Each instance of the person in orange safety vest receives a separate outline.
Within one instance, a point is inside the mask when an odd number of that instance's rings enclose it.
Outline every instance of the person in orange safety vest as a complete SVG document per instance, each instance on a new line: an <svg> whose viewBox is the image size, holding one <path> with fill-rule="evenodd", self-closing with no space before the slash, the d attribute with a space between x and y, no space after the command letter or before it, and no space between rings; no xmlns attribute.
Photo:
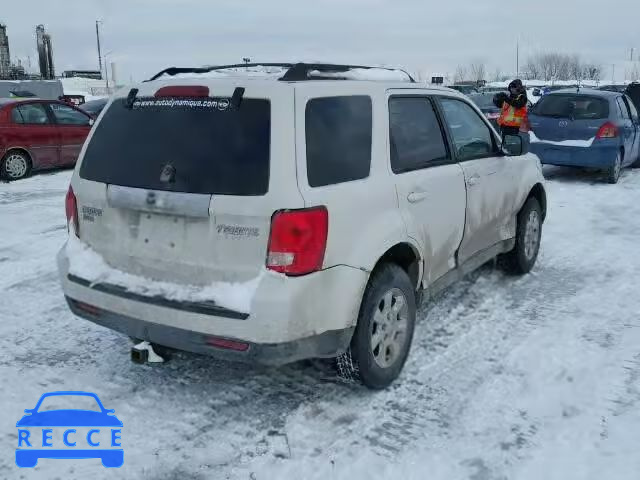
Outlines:
<svg viewBox="0 0 640 480"><path fill-rule="evenodd" d="M527 108L528 100L526 91L521 80L517 79L509 83L509 94L503 93L498 93L494 98L494 104L502 110L498 121L503 137L506 135L518 135L521 127L527 120Z"/></svg>

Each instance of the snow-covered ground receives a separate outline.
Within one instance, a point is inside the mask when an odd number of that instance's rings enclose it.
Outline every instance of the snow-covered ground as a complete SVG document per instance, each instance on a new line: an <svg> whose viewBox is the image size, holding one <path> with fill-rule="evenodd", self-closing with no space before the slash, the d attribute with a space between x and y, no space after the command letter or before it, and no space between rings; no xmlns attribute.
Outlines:
<svg viewBox="0 0 640 480"><path fill-rule="evenodd" d="M296 479L565 480L637 480L640 476L640 239L640 171L627 171L617 186L602 184L595 175L549 168L549 217L544 229L540 260L533 273L523 278L509 278L488 265L422 309L413 348L402 378L387 391L377 393L327 380L327 373L306 362L278 369L231 364L185 353L162 365L140 366L129 362L130 342L120 335L74 317L68 311L58 283L54 257L66 238L64 196L71 172L50 173L0 187L0 387L1 428L0 433L0 478L73 478L188 479ZM18 470L14 462L18 418L45 392L55 390L92 390L123 422L124 467L116 471L104 469L98 460L41 460L35 470Z"/></svg>

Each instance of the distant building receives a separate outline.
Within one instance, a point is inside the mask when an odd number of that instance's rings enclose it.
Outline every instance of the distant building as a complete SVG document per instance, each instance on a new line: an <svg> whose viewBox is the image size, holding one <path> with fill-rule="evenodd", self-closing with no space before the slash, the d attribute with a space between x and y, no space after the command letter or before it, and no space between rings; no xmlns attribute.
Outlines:
<svg viewBox="0 0 640 480"><path fill-rule="evenodd" d="M10 73L11 66L9 46L9 42L8 37L6 31L6 25L0 23L0 79L9 79L11 72Z"/></svg>
<svg viewBox="0 0 640 480"><path fill-rule="evenodd" d="M71 78L76 77L94 79L98 80L102 80L102 74L100 71L90 70L69 70L63 72L62 75L63 78Z"/></svg>
<svg viewBox="0 0 640 480"><path fill-rule="evenodd" d="M44 25L37 25L36 30L37 45L39 60L40 71L42 79L55 79L55 72L53 59L52 44L50 35L45 32Z"/></svg>

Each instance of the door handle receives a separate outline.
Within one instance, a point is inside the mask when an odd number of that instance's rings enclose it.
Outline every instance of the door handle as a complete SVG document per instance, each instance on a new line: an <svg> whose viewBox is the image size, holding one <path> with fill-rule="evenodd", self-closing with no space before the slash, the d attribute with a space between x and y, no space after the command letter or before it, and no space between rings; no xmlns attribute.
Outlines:
<svg viewBox="0 0 640 480"><path fill-rule="evenodd" d="M428 193L424 192L412 192L408 194L407 199L410 203L416 203L420 202L424 200L428 197Z"/></svg>
<svg viewBox="0 0 640 480"><path fill-rule="evenodd" d="M467 179L467 185L471 187L472 186L474 186L478 184L480 180L480 176L478 175L474 175Z"/></svg>

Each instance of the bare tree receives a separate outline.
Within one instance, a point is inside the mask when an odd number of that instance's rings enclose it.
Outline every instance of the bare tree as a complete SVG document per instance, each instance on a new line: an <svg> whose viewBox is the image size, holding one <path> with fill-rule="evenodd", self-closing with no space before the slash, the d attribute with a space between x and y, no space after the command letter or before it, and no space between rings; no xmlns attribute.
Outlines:
<svg viewBox="0 0 640 480"><path fill-rule="evenodd" d="M471 76L473 81L480 82L486 80L486 68L485 64L481 61L474 61L470 66L470 70Z"/></svg>
<svg viewBox="0 0 640 480"><path fill-rule="evenodd" d="M496 68L490 78L492 79L490 80L497 82L502 81L503 75L501 69L498 67L496 67Z"/></svg>
<svg viewBox="0 0 640 480"><path fill-rule="evenodd" d="M459 65L456 69L454 76L454 81L455 83L459 83L463 82L467 80L467 70L465 66Z"/></svg>

